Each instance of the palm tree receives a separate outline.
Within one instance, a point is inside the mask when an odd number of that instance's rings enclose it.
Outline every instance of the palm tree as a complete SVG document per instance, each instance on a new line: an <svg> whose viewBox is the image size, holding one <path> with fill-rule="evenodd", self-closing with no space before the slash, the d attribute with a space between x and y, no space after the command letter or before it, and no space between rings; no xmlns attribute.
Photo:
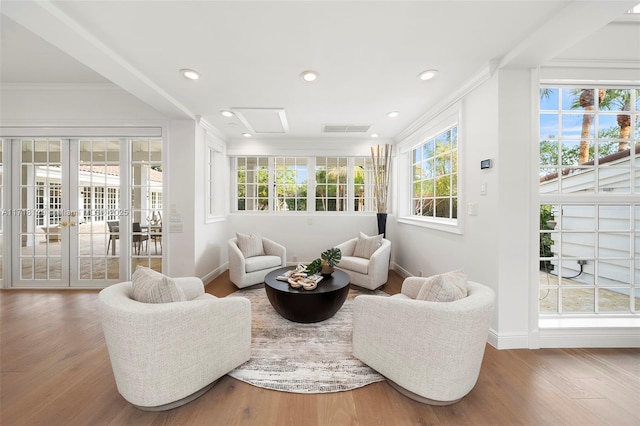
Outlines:
<svg viewBox="0 0 640 426"><path fill-rule="evenodd" d="M610 89L578 89L580 92L577 101L572 106L573 109L583 108L587 111L592 111L596 109L595 100L595 91L598 90L598 108L606 110L630 111L631 103L631 92L628 90ZM589 135L594 115L586 112L583 116L581 140L579 149L578 164L583 164L589 160ZM617 123L619 127L619 138L627 140L618 142L618 151L626 151L629 147L628 141L631 130L631 114L617 114Z"/></svg>
<svg viewBox="0 0 640 426"><path fill-rule="evenodd" d="M594 115L590 113L583 114L581 140L579 148L578 164L586 163L589 159L589 142L590 130L593 120ZM577 104L572 105L572 108L582 107L587 111L592 111L596 108L595 103L595 89L581 89ZM598 89L598 104L600 104L604 98L606 93L606 89Z"/></svg>
<svg viewBox="0 0 640 426"><path fill-rule="evenodd" d="M614 89L616 90L608 90L600 105L601 109L624 111L630 111L631 107L631 92L627 90ZM631 132L631 114L617 114L617 123L619 127L619 139L627 139L627 141L620 141L618 144L618 151L624 151L629 148L629 144L628 140Z"/></svg>

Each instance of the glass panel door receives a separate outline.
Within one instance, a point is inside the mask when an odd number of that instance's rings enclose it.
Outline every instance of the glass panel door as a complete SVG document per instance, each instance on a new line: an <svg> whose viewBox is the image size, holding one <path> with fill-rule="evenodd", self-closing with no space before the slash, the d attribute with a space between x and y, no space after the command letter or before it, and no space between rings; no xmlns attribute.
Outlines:
<svg viewBox="0 0 640 426"><path fill-rule="evenodd" d="M69 170L68 155L62 155L63 151L68 152L68 142L57 139L26 139L17 141L13 145L13 177L14 187L12 205L10 210L13 247L12 286L44 287L69 286L69 268L62 265L69 265L69 237L72 230L71 223L75 223L70 217L69 190L63 190L67 185L68 175L65 171Z"/></svg>
<svg viewBox="0 0 640 426"><path fill-rule="evenodd" d="M121 182L123 178L120 165L122 147L126 145L125 141L114 139L81 139L74 145L72 155L78 153L78 175L73 177L78 209L78 232L72 248L78 251L71 257L76 260L73 270L79 274L72 277L72 281L83 287L101 286L118 281L126 273L121 259L129 254L125 229L130 211L121 205Z"/></svg>
<svg viewBox="0 0 640 426"><path fill-rule="evenodd" d="M12 286L38 288L81 287L103 287L109 284L121 281L126 274L126 265L120 261L122 256L129 256L129 237L120 233L120 221L125 216L124 227L128 224L128 209L121 207L120 183L124 178L120 172L121 147L126 147L126 141L105 139L73 140L45 139L23 139L13 143L15 169L13 179L15 191L12 202L13 257L12 274ZM117 225L110 230L109 222Z"/></svg>

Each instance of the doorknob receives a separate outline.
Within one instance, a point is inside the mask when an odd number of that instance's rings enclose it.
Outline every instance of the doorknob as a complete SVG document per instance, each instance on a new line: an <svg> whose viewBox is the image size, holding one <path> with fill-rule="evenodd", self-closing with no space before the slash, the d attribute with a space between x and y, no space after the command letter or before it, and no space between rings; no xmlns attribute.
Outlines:
<svg viewBox="0 0 640 426"><path fill-rule="evenodd" d="M69 226L67 225L69 224L65 221L61 221L60 224L60 226L65 227Z"/></svg>

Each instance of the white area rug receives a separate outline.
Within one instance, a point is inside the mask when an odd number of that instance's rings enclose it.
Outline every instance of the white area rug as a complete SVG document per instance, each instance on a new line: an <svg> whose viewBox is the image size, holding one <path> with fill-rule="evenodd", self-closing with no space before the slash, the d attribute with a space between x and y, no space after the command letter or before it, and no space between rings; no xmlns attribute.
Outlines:
<svg viewBox="0 0 640 426"><path fill-rule="evenodd" d="M252 336L251 359L228 374L232 377L259 387L275 390L298 393L324 393L344 391L361 387L368 384L385 380L382 376L356 358L352 354L352 301L358 295L375 293L364 290L350 289L348 297L343 306L332 318L318 323L304 324L292 322L281 317L272 307L266 295L264 287L254 289L237 291L228 297L239 296L249 298L252 306ZM376 295L387 296L384 292L376 291Z"/></svg>

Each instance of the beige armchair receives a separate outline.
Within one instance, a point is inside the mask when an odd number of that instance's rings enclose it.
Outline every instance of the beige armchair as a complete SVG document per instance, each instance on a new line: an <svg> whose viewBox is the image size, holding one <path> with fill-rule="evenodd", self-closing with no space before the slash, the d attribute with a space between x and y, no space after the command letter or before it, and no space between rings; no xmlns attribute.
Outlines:
<svg viewBox="0 0 640 426"><path fill-rule="evenodd" d="M229 273L231 282L235 284L238 288L242 288L257 284L263 283L265 275L275 269L286 266L286 247L267 238L258 236L261 241L260 247L263 251L257 250L254 252L262 254L247 253L243 253L239 245L238 237L233 238L228 241Z"/></svg>
<svg viewBox="0 0 640 426"><path fill-rule="evenodd" d="M103 289L99 295L100 318L118 391L126 400L140 409L154 411L171 409L191 401L206 392L217 380L249 359L251 338L251 306L249 300L241 297L221 298L205 293L202 281L198 278L189 277L173 279L186 300L169 303L143 303L133 299L133 287L131 282L119 283Z"/></svg>
<svg viewBox="0 0 640 426"><path fill-rule="evenodd" d="M484 353L493 309L495 295L491 288L467 280L467 296L453 302L435 302L415 300L426 278L411 278L405 279L400 294L389 297L366 295L356 297L353 306L353 355L386 377L391 385L405 395L420 402L436 405L453 404L470 392L477 382Z"/></svg>
<svg viewBox="0 0 640 426"><path fill-rule="evenodd" d="M390 240L382 239L380 245L369 258L354 255L358 241L358 236L336 246L342 253L341 261L335 266L348 274L350 278L350 283L367 289L374 290L387 283L391 248Z"/></svg>

